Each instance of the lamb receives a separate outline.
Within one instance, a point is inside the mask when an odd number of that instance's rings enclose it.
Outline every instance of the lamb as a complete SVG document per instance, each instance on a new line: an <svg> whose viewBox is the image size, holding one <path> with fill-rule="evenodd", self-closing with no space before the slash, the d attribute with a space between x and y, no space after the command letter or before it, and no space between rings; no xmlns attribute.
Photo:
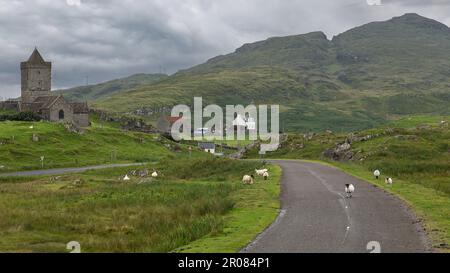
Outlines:
<svg viewBox="0 0 450 273"><path fill-rule="evenodd" d="M374 173L374 175L376 178L378 180L381 174L382 173L378 170L377 169Z"/></svg>
<svg viewBox="0 0 450 273"><path fill-rule="evenodd" d="M130 177L129 179L128 175L124 175L126 176L122 179L125 181L130 181Z"/></svg>
<svg viewBox="0 0 450 273"><path fill-rule="evenodd" d="M352 184L346 184L345 190L346 194L346 198L352 198L352 194L353 194L355 190L355 186Z"/></svg>
<svg viewBox="0 0 450 273"><path fill-rule="evenodd" d="M248 176L250 175L245 175L242 180L242 181L244 184L248 184L250 185L254 184L254 176L252 175Z"/></svg>
<svg viewBox="0 0 450 273"><path fill-rule="evenodd" d="M393 179L391 178L386 178L385 180L386 184L391 185L393 185Z"/></svg>
<svg viewBox="0 0 450 273"><path fill-rule="evenodd" d="M154 171L151 176L154 178L157 178L158 177L158 173L155 171Z"/></svg>
<svg viewBox="0 0 450 273"><path fill-rule="evenodd" d="M270 173L266 172L263 174L264 180L268 180L269 178L269 174Z"/></svg>
<svg viewBox="0 0 450 273"><path fill-rule="evenodd" d="M255 170L256 174L259 176L263 176L264 174L264 173L268 172L268 169L262 169L260 170Z"/></svg>

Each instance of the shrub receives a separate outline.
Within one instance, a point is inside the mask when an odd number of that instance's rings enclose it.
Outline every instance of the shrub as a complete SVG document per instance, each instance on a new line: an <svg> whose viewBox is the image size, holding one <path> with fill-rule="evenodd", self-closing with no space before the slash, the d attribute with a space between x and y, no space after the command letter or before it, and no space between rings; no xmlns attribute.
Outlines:
<svg viewBox="0 0 450 273"><path fill-rule="evenodd" d="M0 121L8 121L6 120L13 121L40 121L41 119L41 117L37 114L33 112L19 112L21 113L7 114L0 115Z"/></svg>

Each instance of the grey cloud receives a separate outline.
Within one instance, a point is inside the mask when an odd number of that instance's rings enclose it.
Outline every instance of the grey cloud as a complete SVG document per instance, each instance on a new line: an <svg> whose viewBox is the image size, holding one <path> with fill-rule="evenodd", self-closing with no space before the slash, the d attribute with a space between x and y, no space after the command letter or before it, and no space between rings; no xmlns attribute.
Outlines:
<svg viewBox="0 0 450 273"><path fill-rule="evenodd" d="M376 20L384 20L409 12L416 12L449 24L450 13L443 6L450 1L431 1L405 0L382 0L383 6L379 7L369 6L366 0L166 0L81 0L81 6L68 6L65 0L0 0L0 96L7 97L19 96L19 63L27 58L36 45L46 59L52 61L54 66L53 88L69 87L84 84L88 75L91 83L99 82L140 72L157 73L162 66L169 74L202 62L212 57L230 52L243 44L270 37L297 34L321 30L331 37L352 27Z"/></svg>
<svg viewBox="0 0 450 273"><path fill-rule="evenodd" d="M398 4L408 6L419 6L423 7L436 6L450 6L450 1L446 0L382 0L384 4Z"/></svg>

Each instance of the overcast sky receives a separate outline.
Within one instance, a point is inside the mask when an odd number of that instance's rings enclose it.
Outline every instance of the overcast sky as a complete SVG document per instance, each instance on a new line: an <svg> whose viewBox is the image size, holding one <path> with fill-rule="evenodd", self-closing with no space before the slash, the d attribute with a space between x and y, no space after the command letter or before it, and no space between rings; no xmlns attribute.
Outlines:
<svg viewBox="0 0 450 273"><path fill-rule="evenodd" d="M86 76L89 76L89 83L96 83L136 73L156 73L161 72L171 73L201 63L214 56L231 52L243 44L276 36L299 34L320 30L325 32L329 38L348 29L368 22L384 20L410 12L415 12L450 25L450 0L0 0L0 96L4 98L9 97L18 97L20 93L19 63L27 59L36 45L46 60L53 62L53 89L82 85L86 83Z"/></svg>

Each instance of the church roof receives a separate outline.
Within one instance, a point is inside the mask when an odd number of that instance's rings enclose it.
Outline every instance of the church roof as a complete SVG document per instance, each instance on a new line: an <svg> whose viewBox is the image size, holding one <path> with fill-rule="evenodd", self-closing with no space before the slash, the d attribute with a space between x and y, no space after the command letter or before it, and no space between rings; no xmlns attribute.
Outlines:
<svg viewBox="0 0 450 273"><path fill-rule="evenodd" d="M21 111L26 111L37 112L42 109L42 104L40 103L22 103L21 106Z"/></svg>
<svg viewBox="0 0 450 273"><path fill-rule="evenodd" d="M198 147L201 149L205 149L209 150L217 148L216 147L215 143L205 142L200 142L202 143L198 143Z"/></svg>
<svg viewBox="0 0 450 273"><path fill-rule="evenodd" d="M89 112L89 108L87 104L88 103L71 103L71 105L73 109L74 114L88 114Z"/></svg>
<svg viewBox="0 0 450 273"><path fill-rule="evenodd" d="M33 52L29 58L27 62L29 63L36 64L43 64L47 63L45 61L37 49L36 47Z"/></svg>
<svg viewBox="0 0 450 273"><path fill-rule="evenodd" d="M51 107L61 96L42 96L37 98L36 98L33 103L36 103L41 105L41 109L47 109Z"/></svg>

